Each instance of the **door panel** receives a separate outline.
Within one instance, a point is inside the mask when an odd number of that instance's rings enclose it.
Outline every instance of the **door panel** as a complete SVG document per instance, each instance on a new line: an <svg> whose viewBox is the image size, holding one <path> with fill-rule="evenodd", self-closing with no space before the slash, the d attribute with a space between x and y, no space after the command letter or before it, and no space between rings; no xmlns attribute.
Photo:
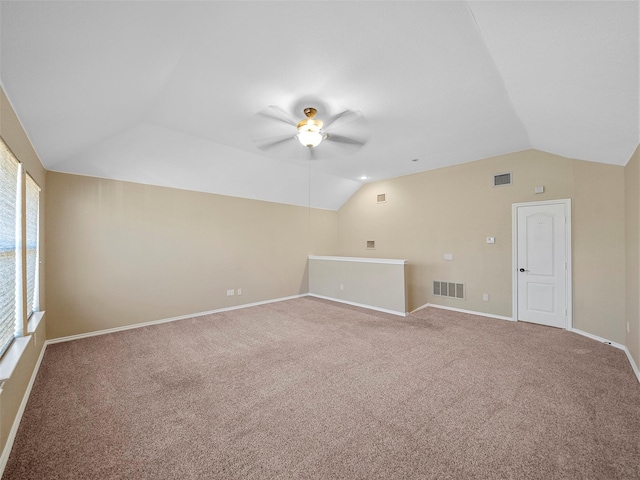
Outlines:
<svg viewBox="0 0 640 480"><path fill-rule="evenodd" d="M527 293L528 309L538 312L553 313L556 309L554 300L555 296L555 285L529 282L527 284L528 291Z"/></svg>
<svg viewBox="0 0 640 480"><path fill-rule="evenodd" d="M565 204L552 204L518 206L516 218L517 222L517 319L567 329L567 244Z"/></svg>

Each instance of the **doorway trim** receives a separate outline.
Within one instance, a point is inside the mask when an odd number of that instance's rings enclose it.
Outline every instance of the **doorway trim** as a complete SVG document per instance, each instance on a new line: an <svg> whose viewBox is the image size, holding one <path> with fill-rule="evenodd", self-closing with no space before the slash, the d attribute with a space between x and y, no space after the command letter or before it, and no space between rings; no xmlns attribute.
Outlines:
<svg viewBox="0 0 640 480"><path fill-rule="evenodd" d="M573 308L572 279L572 244L571 233L572 229L571 210L571 199L560 199L556 200L516 203L512 204L512 310L512 321L518 321L518 275L516 274L518 262L518 230L517 215L519 207L537 206L541 205L560 204L565 205L565 246L567 270L566 281L566 296L567 322L565 330L573 330L573 317L572 312Z"/></svg>

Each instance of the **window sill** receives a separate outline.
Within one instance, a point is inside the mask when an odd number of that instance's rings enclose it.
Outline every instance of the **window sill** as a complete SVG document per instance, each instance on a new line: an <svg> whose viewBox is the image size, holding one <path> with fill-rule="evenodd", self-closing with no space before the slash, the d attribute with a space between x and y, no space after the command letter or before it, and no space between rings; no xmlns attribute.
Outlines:
<svg viewBox="0 0 640 480"><path fill-rule="evenodd" d="M25 351L32 337L35 333L44 317L45 312L42 311L32 313L27 325L27 335L21 337L15 338L11 345L0 361L0 385L4 382L10 379L17 365Z"/></svg>
<svg viewBox="0 0 640 480"><path fill-rule="evenodd" d="M27 334L31 334L35 333L40 324L40 323L44 316L45 312L43 311L39 311L33 313L30 318L27 325Z"/></svg>
<svg viewBox="0 0 640 480"><path fill-rule="evenodd" d="M30 336L16 338L0 361L0 383L10 379L18 363L31 339Z"/></svg>

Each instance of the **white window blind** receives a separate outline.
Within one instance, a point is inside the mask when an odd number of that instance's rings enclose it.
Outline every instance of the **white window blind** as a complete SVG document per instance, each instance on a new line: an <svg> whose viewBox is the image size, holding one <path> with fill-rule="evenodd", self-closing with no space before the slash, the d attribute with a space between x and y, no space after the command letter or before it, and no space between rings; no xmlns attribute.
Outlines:
<svg viewBox="0 0 640 480"><path fill-rule="evenodd" d="M39 270L39 250L38 246L39 238L38 232L39 218L39 198L40 188L30 176L26 174L26 200L25 204L26 226L25 236L26 256L26 274L27 296L27 319L31 314L39 309L39 294L38 290L39 280L38 276Z"/></svg>
<svg viewBox="0 0 640 480"><path fill-rule="evenodd" d="M11 153L4 143L0 141L0 356L8 347L15 336L18 315L17 304L20 274L18 270L20 266L17 253L17 241L21 230L19 222L20 218L17 214L20 173L20 164Z"/></svg>

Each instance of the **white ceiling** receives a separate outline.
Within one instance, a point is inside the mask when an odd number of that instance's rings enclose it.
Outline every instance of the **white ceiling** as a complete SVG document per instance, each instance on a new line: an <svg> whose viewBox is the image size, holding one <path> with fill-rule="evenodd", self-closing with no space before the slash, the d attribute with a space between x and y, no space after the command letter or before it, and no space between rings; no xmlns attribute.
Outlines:
<svg viewBox="0 0 640 480"><path fill-rule="evenodd" d="M639 143L639 1L498 1L494 2L302 1L290 2L148 1L0 1L0 80L46 169L286 203L337 209L364 183L531 148L579 159L624 166ZM256 113L271 104L292 111L303 106L317 106L324 117L349 109L361 111L368 122L370 140L355 153L324 142L317 148L318 158L310 162L302 145L299 160L264 154L252 141L256 131L272 132Z"/></svg>

